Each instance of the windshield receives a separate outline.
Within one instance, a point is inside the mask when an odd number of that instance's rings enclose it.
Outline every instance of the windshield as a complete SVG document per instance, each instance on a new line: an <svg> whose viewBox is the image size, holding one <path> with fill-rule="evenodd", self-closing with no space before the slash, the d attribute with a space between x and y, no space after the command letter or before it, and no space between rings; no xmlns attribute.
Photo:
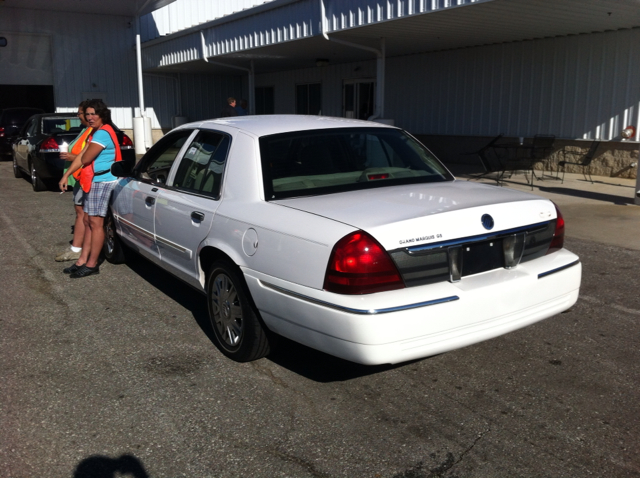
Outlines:
<svg viewBox="0 0 640 478"><path fill-rule="evenodd" d="M260 146L265 194L266 199L279 199L299 196L323 194L395 185L454 180L443 165L421 144L401 130L386 128L345 128L341 129L328 129L271 135L260 138Z"/></svg>

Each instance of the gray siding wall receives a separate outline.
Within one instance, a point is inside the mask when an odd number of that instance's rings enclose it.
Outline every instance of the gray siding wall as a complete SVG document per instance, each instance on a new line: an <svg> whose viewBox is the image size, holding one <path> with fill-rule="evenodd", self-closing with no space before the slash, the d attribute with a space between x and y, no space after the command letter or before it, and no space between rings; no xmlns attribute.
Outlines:
<svg viewBox="0 0 640 478"><path fill-rule="evenodd" d="M558 137L588 139L617 139L621 130L629 124L638 125L640 120L640 50L631 46L640 44L640 29L635 29L501 44L387 59L386 116L396 119L396 124L418 134L475 135L491 136L500 133L510 136L531 136L537 134L554 134Z"/></svg>
<svg viewBox="0 0 640 478"><path fill-rule="evenodd" d="M389 58L386 63L385 117L395 119L395 124L416 134L465 135L492 136L502 133L508 136L532 136L536 134L555 134L558 138L619 140L619 133L626 125L640 125L640 51L630 46L640 44L640 29L627 30L525 41ZM293 113L295 109L295 84L322 82L323 114L341 115L342 84L345 79L360 78L375 78L375 61L354 63L256 76L256 86L274 86L276 113Z"/></svg>

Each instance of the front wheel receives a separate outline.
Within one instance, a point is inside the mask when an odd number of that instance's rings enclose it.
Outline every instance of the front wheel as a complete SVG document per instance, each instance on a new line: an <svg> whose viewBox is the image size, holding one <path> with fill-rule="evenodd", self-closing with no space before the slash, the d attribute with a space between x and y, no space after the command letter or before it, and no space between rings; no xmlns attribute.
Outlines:
<svg viewBox="0 0 640 478"><path fill-rule="evenodd" d="M230 358L239 362L246 362L256 360L268 354L270 350L268 338L259 318L257 310L251 300L249 292L240 271L236 266L225 261L221 261L212 264L207 281L207 297L210 320L217 341L223 353Z"/></svg>
<svg viewBox="0 0 640 478"><path fill-rule="evenodd" d="M113 264L122 264L126 260L124 246L117 235L115 221L112 212L109 211L104 222L104 229L105 237L103 247L103 253L106 260Z"/></svg>

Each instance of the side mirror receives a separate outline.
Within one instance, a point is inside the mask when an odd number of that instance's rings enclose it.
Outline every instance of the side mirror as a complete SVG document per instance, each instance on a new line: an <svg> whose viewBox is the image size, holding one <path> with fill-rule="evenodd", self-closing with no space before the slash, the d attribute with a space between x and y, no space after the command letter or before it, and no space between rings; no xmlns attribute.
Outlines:
<svg viewBox="0 0 640 478"><path fill-rule="evenodd" d="M124 178L132 176L133 166L130 161L122 161L114 162L111 166L111 174L117 177Z"/></svg>

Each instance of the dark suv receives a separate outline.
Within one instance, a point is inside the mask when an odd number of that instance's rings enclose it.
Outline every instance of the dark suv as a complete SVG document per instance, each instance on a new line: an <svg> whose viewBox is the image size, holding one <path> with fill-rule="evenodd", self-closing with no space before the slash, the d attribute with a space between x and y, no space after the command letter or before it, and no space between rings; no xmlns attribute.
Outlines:
<svg viewBox="0 0 640 478"><path fill-rule="evenodd" d="M0 156L11 155L13 142L23 126L31 116L35 114L44 113L44 110L37 108L8 108L0 111Z"/></svg>

